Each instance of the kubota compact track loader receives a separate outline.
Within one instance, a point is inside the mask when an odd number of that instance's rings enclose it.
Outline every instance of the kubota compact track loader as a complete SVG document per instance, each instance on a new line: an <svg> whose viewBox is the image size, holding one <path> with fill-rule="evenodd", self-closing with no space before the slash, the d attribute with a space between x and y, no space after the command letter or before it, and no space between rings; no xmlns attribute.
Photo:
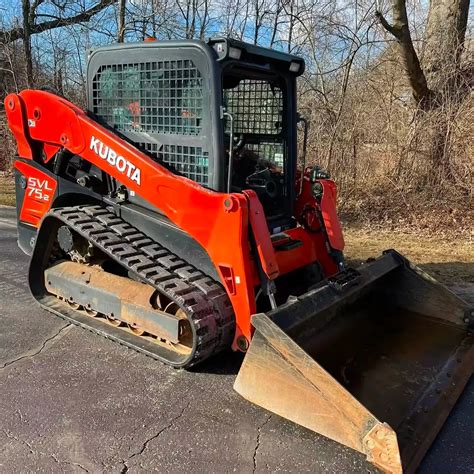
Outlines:
<svg viewBox="0 0 474 474"><path fill-rule="evenodd" d="M247 353L234 386L248 400L365 454L370 461L386 472L412 471L423 456L473 372L473 312L464 302L393 250L355 270L344 266L343 238L336 212L336 185L318 167L297 169L297 124L301 120L303 137L308 129L296 110L296 79L305 69L301 58L227 39L150 42L102 47L90 53L88 64L88 113L55 94L31 89L5 97L7 119L18 144L18 156L15 162L19 246L32 257L28 278L33 295L44 308L66 319L176 367L190 367L228 347Z"/></svg>

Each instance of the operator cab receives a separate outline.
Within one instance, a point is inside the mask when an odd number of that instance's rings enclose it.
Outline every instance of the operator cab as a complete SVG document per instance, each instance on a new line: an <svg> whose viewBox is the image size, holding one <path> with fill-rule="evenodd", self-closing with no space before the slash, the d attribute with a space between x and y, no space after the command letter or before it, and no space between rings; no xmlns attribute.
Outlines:
<svg viewBox="0 0 474 474"><path fill-rule="evenodd" d="M224 112L224 141L226 149L228 186L232 192L241 192L249 188L256 192L268 216L275 218L287 211L288 194L285 183L285 176L288 164L284 154L286 141L283 127L284 115L283 85L278 76L263 74L233 65L224 70L222 81L222 99ZM229 153L232 146L232 155Z"/></svg>
<svg viewBox="0 0 474 474"><path fill-rule="evenodd" d="M295 195L295 178L297 157L296 134L296 77L303 72L304 64L302 59L291 55L229 39L215 39L209 41L209 45L218 53L221 73L224 142L226 153L227 190L238 193L248 188L256 192L265 211L271 232L276 233L293 226L292 214Z"/></svg>
<svg viewBox="0 0 474 474"><path fill-rule="evenodd" d="M292 215L296 196L295 187L296 159L296 77L304 71L304 61L298 57L225 38L217 38L204 42L191 40L179 41L159 41L108 46L92 51L88 62L89 108L97 117L169 169L217 192L240 192L249 188L256 192L264 208L271 232L275 233L294 226ZM140 198L132 196L130 200L148 206Z"/></svg>

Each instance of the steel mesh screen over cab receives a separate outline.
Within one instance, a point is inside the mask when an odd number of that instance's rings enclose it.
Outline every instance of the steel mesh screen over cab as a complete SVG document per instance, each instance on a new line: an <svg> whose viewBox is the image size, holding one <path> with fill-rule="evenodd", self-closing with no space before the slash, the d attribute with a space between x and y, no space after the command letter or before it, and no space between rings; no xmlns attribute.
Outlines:
<svg viewBox="0 0 474 474"><path fill-rule="evenodd" d="M159 152L157 143L143 142L137 144L145 151L154 156L159 156L162 161L168 164L175 170L201 184L206 184L208 180L208 159L209 154L200 147L176 145L172 144L163 144Z"/></svg>
<svg viewBox="0 0 474 474"><path fill-rule="evenodd" d="M208 153L198 146L183 146L176 144L162 144L159 135L170 137L176 135L181 136L196 137L202 132L203 102L203 79L200 72L191 60L173 60L104 65L99 67L92 81L92 110L110 126L121 132L154 157L191 179L201 184L208 184L209 168ZM176 137L177 144L180 138Z"/></svg>
<svg viewBox="0 0 474 474"><path fill-rule="evenodd" d="M234 133L241 133L264 134L276 135L281 133L282 129L283 96L280 88L262 80L256 80L246 79L241 81L237 87L224 90L224 104L227 111L233 115L234 119ZM228 132L229 124L225 124Z"/></svg>
<svg viewBox="0 0 474 474"><path fill-rule="evenodd" d="M245 147L255 152L263 163L268 162L283 170L284 166L284 151L283 140L281 136L283 127L282 120L284 96L281 88L264 80L246 79L240 81L237 87L223 90L223 100L225 108L233 117L234 135L245 134L247 138ZM226 133L230 134L230 123L226 119Z"/></svg>

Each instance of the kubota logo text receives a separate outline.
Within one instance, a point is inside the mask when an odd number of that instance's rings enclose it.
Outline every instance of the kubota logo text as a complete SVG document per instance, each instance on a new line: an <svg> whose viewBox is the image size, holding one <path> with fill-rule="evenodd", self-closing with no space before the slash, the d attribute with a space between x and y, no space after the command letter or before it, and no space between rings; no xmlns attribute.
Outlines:
<svg viewBox="0 0 474 474"><path fill-rule="evenodd" d="M141 171L132 163L117 153L98 139L93 136L91 136L90 149L94 151L99 157L107 161L111 165L117 168L119 172L126 175L131 180L140 185L141 181Z"/></svg>

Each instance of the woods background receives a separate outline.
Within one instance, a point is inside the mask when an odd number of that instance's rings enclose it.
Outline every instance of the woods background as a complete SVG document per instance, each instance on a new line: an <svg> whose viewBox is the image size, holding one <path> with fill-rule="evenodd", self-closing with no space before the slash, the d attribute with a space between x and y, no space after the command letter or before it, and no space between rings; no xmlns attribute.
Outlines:
<svg viewBox="0 0 474 474"><path fill-rule="evenodd" d="M16 151L4 118L3 99L7 93L29 87L53 89L79 105L85 106L85 73L88 50L99 45L119 41L136 41L151 36L160 40L176 38L205 38L225 35L304 56L307 66L305 74L299 81L299 111L311 121L307 160L326 168L338 183L340 194L340 211L347 221L396 227L425 227L433 231L447 228L462 233L472 230L474 131L474 43L469 0L394 0L390 2L362 0L23 0L1 0L0 5L0 89L2 104L0 111L0 170L9 171Z"/></svg>

